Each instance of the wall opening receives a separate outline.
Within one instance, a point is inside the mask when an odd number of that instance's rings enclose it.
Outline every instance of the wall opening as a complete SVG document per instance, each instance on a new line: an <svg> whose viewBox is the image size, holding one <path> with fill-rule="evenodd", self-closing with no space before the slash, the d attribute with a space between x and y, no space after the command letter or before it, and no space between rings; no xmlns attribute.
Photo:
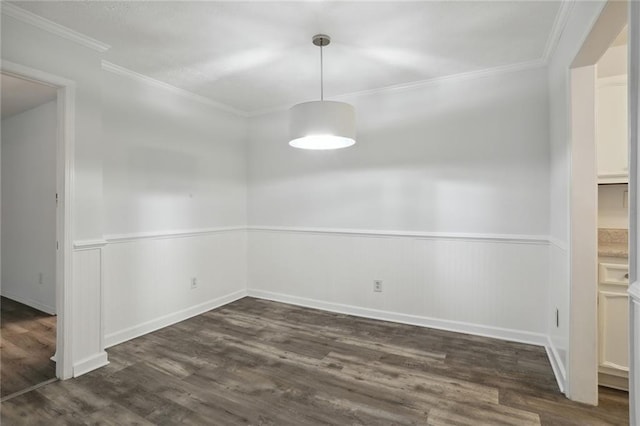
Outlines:
<svg viewBox="0 0 640 426"><path fill-rule="evenodd" d="M19 211L9 213L13 215L32 209L47 210L46 233L38 233L39 237L47 239L40 243L51 248L41 248L47 260L47 268L39 267L42 263L32 258L21 258L27 265L21 265L25 271L16 275L25 277L21 282L35 283L36 289L31 297L21 300L48 314L55 313L55 354L51 354L55 361L55 378L65 379L73 376L71 351L72 329L71 278L73 229L71 219L74 121L75 113L75 83L71 80L8 61L3 61L0 68L3 79L3 104L9 78L22 85L30 84L34 87L46 86L49 98L38 107L36 101L31 108L23 107L23 111L14 110L15 115L5 119L16 121L15 132L11 137L19 142L23 139L31 142L46 134L48 156L39 151L31 152L25 147L15 145L12 149L23 157L26 170L11 169L7 165L7 171L15 172L16 187L13 193L21 198ZM6 252L14 242L5 238L5 231L3 223L1 256L4 263ZM29 189L26 181L39 181L38 194L25 194ZM2 155L2 187L5 191L5 150ZM5 278L10 278L5 272L6 265L2 265L2 295L5 295ZM24 217L13 218L18 222L31 217L32 211L28 211ZM6 123L3 119L2 135L4 151ZM54 135L43 129L46 120ZM33 127L21 125L21 121L36 123ZM4 222L5 203L2 199L2 222ZM42 183L45 175L54 182ZM43 224L34 225L36 219L31 219L32 226L36 227ZM25 98L24 90L18 97ZM46 167L36 162L46 162ZM32 254L31 249L24 252ZM53 288L46 286L53 283Z"/></svg>
<svg viewBox="0 0 640 426"><path fill-rule="evenodd" d="M598 63L610 47L615 43L627 24L627 3L610 1L605 7L589 33L569 69L570 87L571 129L570 228L570 316L567 385L567 396L578 401L598 405L598 373L602 359L599 340L598 303L601 294L599 288L598 235L598 165L597 146L598 142L597 107L599 99L597 91ZM602 176L603 182L608 179L620 179L620 176ZM627 176L633 172L626 157Z"/></svg>

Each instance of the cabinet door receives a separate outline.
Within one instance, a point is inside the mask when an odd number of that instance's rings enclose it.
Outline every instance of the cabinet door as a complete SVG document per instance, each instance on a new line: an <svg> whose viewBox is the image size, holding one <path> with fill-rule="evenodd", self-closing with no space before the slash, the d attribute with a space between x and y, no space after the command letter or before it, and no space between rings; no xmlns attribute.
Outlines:
<svg viewBox="0 0 640 426"><path fill-rule="evenodd" d="M599 318L600 358L599 362L601 367L605 367L624 374L628 371L628 317L628 294L620 292L599 291Z"/></svg>
<svg viewBox="0 0 640 426"><path fill-rule="evenodd" d="M628 183L628 142L627 89L626 78L618 77L605 79L599 82L597 105L597 127L596 131L597 145L597 162L599 183Z"/></svg>
<svg viewBox="0 0 640 426"><path fill-rule="evenodd" d="M599 262L598 266L599 273L599 277L598 279L600 284L614 285L621 286L621 292L627 290L629 283L629 268L627 263L618 263L620 264Z"/></svg>

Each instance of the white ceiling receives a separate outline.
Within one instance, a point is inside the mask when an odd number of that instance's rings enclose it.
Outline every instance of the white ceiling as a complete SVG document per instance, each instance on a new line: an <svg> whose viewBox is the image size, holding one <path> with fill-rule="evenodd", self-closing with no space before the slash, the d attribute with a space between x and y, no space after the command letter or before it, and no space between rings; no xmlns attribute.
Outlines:
<svg viewBox="0 0 640 426"><path fill-rule="evenodd" d="M48 102L56 98L56 88L22 79L0 74L1 110L1 117L4 119L18 114Z"/></svg>
<svg viewBox="0 0 640 426"><path fill-rule="evenodd" d="M560 6L556 1L529 1L353 2L203 2L30 2L13 2L18 6L113 46L105 55L105 59L123 67L247 112L253 112L315 99L319 96L319 49L311 44L311 37L318 32L332 36L332 44L325 49L325 93L328 97L535 60L542 58Z"/></svg>

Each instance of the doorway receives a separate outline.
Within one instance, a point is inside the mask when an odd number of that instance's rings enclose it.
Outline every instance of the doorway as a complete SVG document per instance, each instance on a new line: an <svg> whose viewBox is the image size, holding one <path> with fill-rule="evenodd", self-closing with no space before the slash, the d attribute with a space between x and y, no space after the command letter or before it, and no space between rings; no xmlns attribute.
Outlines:
<svg viewBox="0 0 640 426"><path fill-rule="evenodd" d="M0 78L2 107L1 144L0 150L1 164L1 243L2 275L0 308L1 320L0 372L2 383L0 394L2 399L56 378L54 357L56 345L56 253L57 231L56 181L57 89L50 86L8 75L2 74Z"/></svg>
<svg viewBox="0 0 640 426"><path fill-rule="evenodd" d="M571 261L570 312L567 396L578 401L598 405L598 385L603 384L620 389L625 389L624 369L628 370L627 333L629 323L623 312L628 305L626 292L629 282L629 265L628 200L627 184L635 166L630 167L628 152L628 139L624 127L629 120L625 100L617 98L628 89L621 85L622 78L614 68L620 67L619 59L625 60L628 49L624 35L628 20L628 6L626 2L608 1L569 68L571 99L571 164L570 227ZM599 199L604 202L611 198L611 204L599 213ZM602 243L608 243L610 250L599 257Z"/></svg>
<svg viewBox="0 0 640 426"><path fill-rule="evenodd" d="M71 210L75 100L75 82L61 77L8 61L1 61L0 71L3 106L2 147L0 151L2 183L2 244L0 248L2 284L0 291L3 297L1 309L3 318L2 343L3 353L0 362L0 371L5 369L5 346L12 349L22 356L21 361L7 366L7 373L16 369L20 372L26 362L24 349L8 338L20 338L29 349L27 356L40 352L47 355L47 360L38 355L39 374L23 372L21 378L5 382L5 371L2 371L2 400L12 396L9 392L23 386L50 376L53 359L53 379L66 379L72 377L71 340L72 306L71 302L72 232ZM36 337L31 329L44 333ZM8 218L11 227L5 226ZM17 99L8 100L11 95Z"/></svg>

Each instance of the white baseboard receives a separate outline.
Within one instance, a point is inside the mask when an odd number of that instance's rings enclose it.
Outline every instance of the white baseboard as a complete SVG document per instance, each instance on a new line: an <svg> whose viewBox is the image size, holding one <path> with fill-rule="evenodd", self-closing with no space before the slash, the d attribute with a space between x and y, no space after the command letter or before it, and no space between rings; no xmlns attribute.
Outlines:
<svg viewBox="0 0 640 426"><path fill-rule="evenodd" d="M240 299L246 297L247 293L244 289L208 301L146 322L109 334L105 336L105 345L107 348L132 339L193 317Z"/></svg>
<svg viewBox="0 0 640 426"><path fill-rule="evenodd" d="M84 359L74 364L73 369L73 377L77 377L96 369L104 366L108 364L107 352L102 351L102 352L98 354Z"/></svg>
<svg viewBox="0 0 640 426"><path fill-rule="evenodd" d="M547 337L547 343L545 346L546 351L554 374L559 388L562 393L565 393L566 371L557 350L554 345L550 337Z"/></svg>
<svg viewBox="0 0 640 426"><path fill-rule="evenodd" d="M38 310L46 313L50 315L56 315L56 311L55 307L52 307L41 303L32 299L19 296L11 293L7 293L4 289L2 292L2 296L15 301L31 307Z"/></svg>
<svg viewBox="0 0 640 426"><path fill-rule="evenodd" d="M247 296L269 300L349 315L406 324L475 335L546 347L547 336L543 334L475 324L399 313L372 309L293 296L253 289L248 289Z"/></svg>

